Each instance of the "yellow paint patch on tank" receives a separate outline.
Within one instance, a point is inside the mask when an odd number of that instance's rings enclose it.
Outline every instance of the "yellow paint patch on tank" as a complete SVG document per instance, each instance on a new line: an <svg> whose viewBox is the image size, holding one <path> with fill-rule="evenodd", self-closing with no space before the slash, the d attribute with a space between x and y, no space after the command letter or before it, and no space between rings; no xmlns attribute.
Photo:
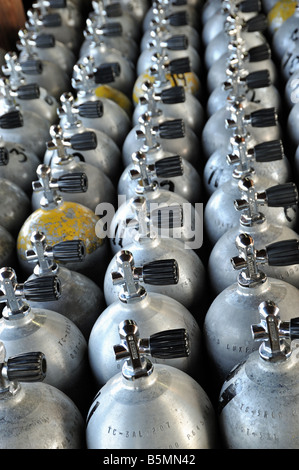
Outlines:
<svg viewBox="0 0 299 470"><path fill-rule="evenodd" d="M185 74L174 74L172 75L167 72L166 77L169 82L169 86L183 86L186 91L196 96L200 95L200 83L198 77L193 72L189 72ZM144 90L142 90L142 84L146 81L150 81L152 84L156 78L149 74L149 71L139 75L134 85L133 90L133 102L138 105L140 97L144 95Z"/></svg>
<svg viewBox="0 0 299 470"><path fill-rule="evenodd" d="M294 14L297 2L293 0L283 0L277 2L267 15L269 32L270 31L272 35L286 20Z"/></svg>
<svg viewBox="0 0 299 470"><path fill-rule="evenodd" d="M30 239L34 230L38 230L44 232L48 244L51 245L67 240L80 239L84 241L86 248L86 253L88 254L93 252L104 244L104 240L96 236L95 227L99 219L91 210L78 203L64 201L62 204L53 209L46 210L39 208L30 215L24 223L18 235L17 242L17 249L18 253L22 259L26 260L25 251L32 248Z"/></svg>
<svg viewBox="0 0 299 470"><path fill-rule="evenodd" d="M130 100L125 94L118 90L112 87L105 85L101 85L95 89L95 93L97 97L101 98L106 98L111 100L115 102L122 108L126 111L129 117L131 117L133 108L132 109L132 104Z"/></svg>

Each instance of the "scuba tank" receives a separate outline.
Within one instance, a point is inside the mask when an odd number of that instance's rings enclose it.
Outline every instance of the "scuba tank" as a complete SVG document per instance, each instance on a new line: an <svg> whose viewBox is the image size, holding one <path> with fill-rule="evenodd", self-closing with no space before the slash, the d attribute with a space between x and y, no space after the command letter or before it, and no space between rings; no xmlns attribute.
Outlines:
<svg viewBox="0 0 299 470"><path fill-rule="evenodd" d="M163 10L166 17L174 13L178 13L182 11L187 12L190 25L196 29L198 29L201 23L196 3L198 1L192 2L187 1L165 0L155 0L147 12L143 20L143 32L149 30L151 22L157 18L161 15L161 10Z"/></svg>
<svg viewBox="0 0 299 470"><path fill-rule="evenodd" d="M99 67L103 64L107 63L109 64L113 64L117 63L117 81L115 81L115 85L117 88L119 90L127 96L131 98L132 94L132 90L136 79L136 74L135 67L132 61L127 58L116 48L112 48L105 44L106 43L101 42L97 47L97 54L93 59L94 67ZM87 56L80 56L76 63L77 65L84 64ZM76 79L76 75L75 70L72 77Z"/></svg>
<svg viewBox="0 0 299 470"><path fill-rule="evenodd" d="M81 79L82 73L87 74L89 79L89 83L90 91L95 98L107 98L119 105L127 114L129 118L131 118L133 105L131 99L131 94L128 96L120 90L122 87L122 78L120 75L120 64L116 62L104 63L97 67L95 65L94 59L90 56L85 56L79 64L74 64L73 71L72 86L76 89L76 85ZM79 95L80 91L79 92L76 99L81 99Z"/></svg>
<svg viewBox="0 0 299 470"><path fill-rule="evenodd" d="M118 299L101 312L91 331L88 343L89 362L96 381L98 385L103 385L119 371L114 359L112 348L116 343L117 337L117 327L120 322L129 317L141 326L149 336L159 329L186 328L189 333L191 355L173 362L174 366L201 381L202 369L201 333L196 321L189 311L182 304L167 296L154 292L148 293L145 287L138 282L140 278L144 284L165 285L176 284L179 276L176 261L169 259L157 260L140 267L135 266L132 253L126 250L122 250L116 255L117 271L111 273L112 282L122 286ZM169 361L160 361L169 365Z"/></svg>
<svg viewBox="0 0 299 470"><path fill-rule="evenodd" d="M189 57L191 69L198 77L201 73L201 61L199 53L194 47L189 45L187 36L180 34L171 35L165 31L160 26L159 30L156 28L156 36L150 40L146 47L139 55L136 66L136 74L139 76L149 70L152 65L152 58L153 54L157 54L165 60L169 61L187 57ZM161 34L161 29L162 31L165 34Z"/></svg>
<svg viewBox="0 0 299 470"><path fill-rule="evenodd" d="M150 22L149 29L144 32L141 38L139 46L141 52L146 49L149 41L163 33L164 29L170 36L177 34L183 34L188 38L188 42L195 50L199 51L201 46L201 39L198 31L188 23L190 23L188 12L183 10L175 13L170 13L168 16L163 8L159 8L158 15L153 18Z"/></svg>
<svg viewBox="0 0 299 470"><path fill-rule="evenodd" d="M253 181L249 178L245 178L240 181L239 186L241 197L233 202L236 210L241 213L239 224L224 233L211 250L208 262L208 269L211 287L214 292L219 293L235 281L235 273L229 260L236 254L235 238L245 231L252 236L257 250L263 249L265 245L287 239L295 239L299 238L298 234L292 229L284 225L278 223L278 220L274 218L270 222L265 214L265 206L270 207L279 207L283 208L287 217L297 210L298 200L298 194L296 186L292 183L274 186L268 189L263 193L256 190ZM270 277L283 280L297 287L299 286L299 267L295 265L284 267L265 265L263 266L263 271ZM221 270L219 270L219 255L222 259Z"/></svg>
<svg viewBox="0 0 299 470"><path fill-rule="evenodd" d="M56 122L58 118L57 116L58 104L57 100L52 96L48 92L45 88L40 87L38 84L28 83L25 75L22 71L21 65L18 61L16 53L12 52L8 52L5 56L6 65L2 67L3 74L8 77L12 95L17 103L19 103L22 109L34 112L43 118L46 118L51 125Z"/></svg>
<svg viewBox="0 0 299 470"><path fill-rule="evenodd" d="M209 43L205 48L204 55L204 62L208 72L218 63L229 57L233 48L237 47L237 49L244 52L259 46L269 46L263 32L266 28L267 24L265 15L261 14L258 14L246 21L239 17L239 15L234 13L226 14L223 28Z"/></svg>
<svg viewBox="0 0 299 470"><path fill-rule="evenodd" d="M239 217L234 205L234 201L238 199L240 194L238 184L242 178L247 177L252 180L256 191L261 193L261 198L264 205L267 200L268 195L272 196L274 201L273 206L265 206L263 212L269 223L288 227L294 230L297 225L297 194L295 200L291 197L289 208L281 207L279 205L281 201L276 199L276 194L280 195L280 190L275 181L270 178L261 176L255 174L254 169L252 169L239 174L233 172L231 181L225 183L211 195L205 207L204 219L205 229L210 241L214 245L225 232L239 225ZM294 190L291 182L290 189L292 196Z"/></svg>
<svg viewBox="0 0 299 470"><path fill-rule="evenodd" d="M63 15L57 12L52 12L51 9L43 4L37 6L27 10L27 21L30 26L38 29L41 34L50 34L54 36L56 40L63 43L66 47L72 51L75 56L77 55L81 44L83 40L83 35L82 30L76 27L68 25L63 19Z"/></svg>
<svg viewBox="0 0 299 470"><path fill-rule="evenodd" d="M213 152L220 148L224 148L226 150L229 146L231 137L235 134L246 136L248 141L252 141L256 144L267 141L275 140L281 138L281 128L277 121L277 113L275 108L264 108L255 103L248 102L244 99L235 99L232 95L231 99L229 98L226 106L215 113L207 120L202 132L202 141L203 151L207 159L211 156Z"/></svg>
<svg viewBox="0 0 299 470"><path fill-rule="evenodd" d="M185 91L184 86L175 86L167 88L159 89L158 83L147 80L142 84L143 94L139 99L139 103L135 107L132 118L132 122L133 126L137 126L139 117L145 113L147 113L153 118L160 121L173 118L184 118L185 123L194 131L196 135L200 135L204 121L204 110L199 100L193 95Z"/></svg>
<svg viewBox="0 0 299 470"><path fill-rule="evenodd" d="M161 91L165 88L169 88L169 86L183 86L186 91L194 95L199 99L201 98L202 90L200 79L192 69L190 63L189 57L187 56L169 61L168 58L157 53L152 53L152 66L145 72L139 75L136 80L133 87L133 102L136 106L139 102L140 97L143 96L144 91L142 87L145 81L155 82L157 87L160 87L157 91Z"/></svg>
<svg viewBox="0 0 299 470"><path fill-rule="evenodd" d="M32 190L32 181L36 175L36 170L40 162L39 158L35 154L24 147L16 143L6 142L0 137L0 178L6 179L18 186L30 197Z"/></svg>
<svg viewBox="0 0 299 470"><path fill-rule="evenodd" d="M298 240L285 240L271 244L260 250L255 250L252 236L242 232L236 239L236 244L239 251L239 256L233 257L231 261L235 269L241 271L235 281L218 294L211 304L205 317L203 330L206 350L211 371L217 385L221 386L229 372L239 363L243 362L251 352L257 349L256 344L252 339L250 333L250 325L258 320L257 309L260 302L271 299L280 305L286 319L290 319L290 313L295 309L298 302L298 288L282 280L269 277L265 274L263 267L259 268L259 264L286 266L299 261Z"/></svg>
<svg viewBox="0 0 299 470"><path fill-rule="evenodd" d="M33 274L27 279L30 280L45 276L57 276L61 286L61 295L57 300L37 301L29 299L28 304L32 307L53 310L67 317L77 326L84 336L87 342L91 330L100 313L106 306L103 293L99 286L95 284L92 280L82 274L67 268L62 264L67 263L78 262L84 259L86 251L83 241L79 240L69 240L50 246L47 244L45 235L41 232L36 231L32 233L31 242L32 248L25 253L28 261L35 264Z"/></svg>
<svg viewBox="0 0 299 470"><path fill-rule="evenodd" d="M99 238L96 233L95 227L100 218L93 211L78 203L64 201L62 197L57 194L57 190L63 192L78 192L85 191L87 186L87 180L86 175L81 173L69 175L63 175L57 179L51 177L51 169L45 165L39 165L37 171L38 181L33 183L33 191L42 191L43 195L40 204L40 208L30 214L24 222L19 232L17 242L17 251L20 267L27 276L32 274L33 269L26 257L26 251L32 248L31 237L33 232L42 229L46 237L48 243L51 245L68 240L84 240L86 248L86 255L84 260L77 263L65 263L66 267L84 274L99 284L106 268L108 252L107 253L108 246L104 239Z"/></svg>
<svg viewBox="0 0 299 470"><path fill-rule="evenodd" d="M20 39L17 43L17 48L19 51L19 60L22 71L25 75L27 84L34 83L47 90L57 101L62 93L70 90L70 82L69 77L65 71L56 63L45 60L41 60L31 44L29 40L30 36L26 30L20 30L18 34Z"/></svg>
<svg viewBox="0 0 299 470"><path fill-rule="evenodd" d="M44 11L53 14L57 14L58 13L61 18L62 22L70 27L77 29L81 29L83 25L83 19L82 14L75 0L34 0L34 9L36 10L38 9L43 10L43 8L49 9Z"/></svg>
<svg viewBox="0 0 299 470"><path fill-rule="evenodd" d="M6 304L2 312L2 318L0 319L1 329L0 339L5 345L8 355L15 355L25 350L30 351L38 350L42 346L48 359L47 364L47 374L45 382L59 389L72 399L80 409L83 397L83 390L88 391L87 373L87 344L80 330L66 317L56 312L40 308L33 308L28 305L25 300L34 299L40 301L53 300L59 296L60 285L56 276L48 276L27 281L23 284L19 284L13 269L5 267L0 269L0 285L2 293L0 300Z"/></svg>
<svg viewBox="0 0 299 470"><path fill-rule="evenodd" d="M80 160L97 167L102 171L110 178L116 180L117 176L116 168L119 164L121 160L121 153L119 148L112 138L103 131L92 128L85 127L85 126L78 115L77 111L73 106L74 96L70 93L65 93L60 97L62 106L59 110L60 126L59 124L60 132L65 140L70 139L74 152ZM49 151L44 157L44 163L49 164L54 152Z"/></svg>
<svg viewBox="0 0 299 470"><path fill-rule="evenodd" d="M205 311L204 306L207 285L206 280L206 273L204 265L199 256L191 249L185 249L179 240L172 238L165 239L157 235L155 226L146 209L146 200L142 197L135 197L132 202L132 206L135 210L135 216L138 226L138 231L129 243L122 248L132 253L134 260L136 266L142 266L158 259L175 258L177 263L179 272L178 281L176 284L158 285L147 284L146 288L148 293L155 292L166 295L179 302L187 308L192 314L198 318L204 318ZM112 282L111 272L117 272L117 257L119 252L116 252L108 265L105 275L103 287L106 303L109 305L118 300L120 291L122 287ZM181 223L178 217L177 224Z"/></svg>
<svg viewBox="0 0 299 470"><path fill-rule="evenodd" d="M260 105L266 108L273 107L279 111L281 108L281 98L278 89L271 84L269 72L268 70L257 70L250 73L245 69L235 65L235 59L231 59L226 69L226 78L225 82L215 87L208 97L206 109L209 117L224 107L230 94L236 89L237 96L244 96L247 102L252 102Z"/></svg>
<svg viewBox="0 0 299 470"><path fill-rule="evenodd" d="M256 45L249 47L243 47L239 44L239 40L236 38L229 43L228 52L222 55L209 69L207 75L207 87L210 94L213 90L224 82L226 78L226 69L229 64L236 59L242 64L242 68L249 73L262 70L268 70L272 84L275 85L278 83L278 72L275 64L271 58L271 51L270 46L262 41Z"/></svg>
<svg viewBox="0 0 299 470"><path fill-rule="evenodd" d="M231 147L232 151L230 153L226 152L221 149L215 151L206 162L203 173L203 181L205 186L206 192L209 196L223 184L230 180L232 177L233 168L244 169L252 164L256 174L265 177L270 174L272 179L277 183L284 183L290 181L292 175L290 161L285 157L283 145L281 140L276 140L264 142L248 148L246 138L236 135L231 138Z"/></svg>
<svg viewBox="0 0 299 470"><path fill-rule="evenodd" d="M149 163L146 152L137 151L132 156L133 163L126 167L119 180L117 190L118 195L125 195L128 199L136 195L137 186L141 186L151 181L157 181L160 187L167 189L180 195L193 204L199 202L201 194L201 182L199 174L189 162L181 158L179 155L170 156Z"/></svg>
<svg viewBox="0 0 299 470"><path fill-rule="evenodd" d="M52 177L59 179L62 175L82 173L86 174L88 181L88 186L86 191L77 193L68 193L65 197L66 201L78 202L94 212L97 206L102 202L114 203L116 198L114 186L108 176L99 168L84 161L77 160L78 153L70 153L67 149L71 142L64 142L62 130L59 126L51 126L50 131L53 140L48 143L48 148L52 154L49 164ZM76 134L71 145L77 149L81 147L92 150L97 143L93 132ZM35 210L40 206L40 201L43 196L41 193L33 193L32 198L32 209ZM62 194L58 190L58 195Z"/></svg>
<svg viewBox="0 0 299 470"><path fill-rule="evenodd" d="M72 69L76 59L74 52L65 44L57 39L54 34L47 33L44 29L43 31L38 21L38 17L37 13L33 13L30 17L30 20L25 22L25 26L28 36L28 40L34 53L38 56L40 60L56 64L70 77L72 73Z"/></svg>
<svg viewBox="0 0 299 470"><path fill-rule="evenodd" d="M245 362L237 366L227 378L221 390L219 400L219 422L224 448L237 449L298 449L297 422L297 415L298 359L296 354L298 345L298 318L292 318L285 321L280 318L280 306L270 299L259 305L260 322L251 326L253 338L262 343L258 351L251 353ZM261 414L257 410L263 410ZM228 392L234 390L233 394ZM292 307L288 310L292 312Z"/></svg>
<svg viewBox="0 0 299 470"><path fill-rule="evenodd" d="M47 374L47 360L43 353L33 351L11 356L7 358L5 345L1 341L0 346L1 377L0 384L0 409L1 433L0 448L13 450L28 449L32 450L41 449L82 449L86 447L85 441L84 420L78 409L71 399L58 389L42 382Z"/></svg>
<svg viewBox="0 0 299 470"><path fill-rule="evenodd" d="M116 20L114 23L105 21L99 22L96 16L86 19L86 27L83 33L85 38L80 48L79 57L92 56L96 61L97 48L103 43L112 48L120 51L130 61L135 64L139 54L139 48L133 38L124 33L122 25Z"/></svg>
<svg viewBox="0 0 299 470"><path fill-rule="evenodd" d="M120 23L123 31L126 35L132 38L136 41L138 41L140 36L139 26L136 22L133 16L126 11L123 7L122 2L117 2L115 1L108 3L102 0L92 0L91 4L94 11L89 14L89 18L95 19L99 24L108 23L112 23L116 22Z"/></svg>
<svg viewBox="0 0 299 470"><path fill-rule="evenodd" d="M0 79L0 93L2 104L1 102L0 121L0 134L5 141L17 143L36 154L40 158L41 158L46 148L46 141L49 140L49 121L41 116L32 111L22 110L21 106L17 104L10 92L9 80L5 78Z"/></svg>
<svg viewBox="0 0 299 470"><path fill-rule="evenodd" d="M136 196L143 196L146 201L147 210L151 217L154 217L157 222L157 233L167 238L178 238L187 248L196 249L201 246L201 236L203 224L202 217L201 205L193 205L183 197L160 187L156 181L144 181L145 186L136 186ZM111 249L114 253L130 242L136 231L134 208L132 204L134 198L127 200L119 197L120 205L111 219L108 229ZM164 216L166 220L162 220L160 210L167 205ZM176 225L177 217L179 217L179 221L182 221L179 226ZM164 229L164 223L166 223L166 228ZM169 222L172 222L170 227Z"/></svg>
<svg viewBox="0 0 299 470"><path fill-rule="evenodd" d="M126 137L132 126L131 121L126 111L119 104L108 97L103 96L99 99L95 93L95 79L94 74L88 72L87 68L81 64L74 66L76 78L72 80L72 86L76 91L76 96L73 105L73 109L77 111L79 118L84 126L90 128L102 131L108 135L121 148ZM111 65L111 76L113 76L113 70ZM107 71L104 75L109 79ZM99 76L101 73L101 69L99 69Z"/></svg>
<svg viewBox="0 0 299 470"><path fill-rule="evenodd" d="M259 0L255 1L248 0L250 1L244 1L237 3L233 1L228 1L218 2L219 4L218 8L214 12L203 25L202 30L201 38L203 43L206 48L213 38L223 31L225 24L226 17L229 13L233 14L237 14L239 18L245 22L257 15L257 14L261 9L261 5Z"/></svg>
<svg viewBox="0 0 299 470"><path fill-rule="evenodd" d="M121 371L108 381L101 389L91 404L87 418L86 439L88 449L116 448L121 449L134 449L180 448L209 449L217 447L217 429L215 413L209 398L200 385L186 373L174 367L162 364L154 364L144 356L149 354L153 357L172 358L183 357L189 354L187 339L185 330L167 330L160 333L156 333L149 338L140 339L138 327L134 321L127 320L119 325L119 332L121 344L114 346L116 360L125 360Z"/></svg>
<svg viewBox="0 0 299 470"><path fill-rule="evenodd" d="M161 120L151 116L147 111L138 118L139 123L133 127L125 139L122 149L122 158L125 167L132 163L132 156L137 150L147 154L149 161L155 161L166 156L178 154L193 165L197 166L199 162L200 142L198 138L191 128L185 124L184 119L178 118Z"/></svg>

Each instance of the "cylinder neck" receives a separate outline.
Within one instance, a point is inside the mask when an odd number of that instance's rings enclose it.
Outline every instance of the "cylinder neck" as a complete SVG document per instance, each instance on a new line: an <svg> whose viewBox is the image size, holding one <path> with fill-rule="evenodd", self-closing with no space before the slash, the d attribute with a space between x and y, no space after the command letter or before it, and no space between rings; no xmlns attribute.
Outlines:
<svg viewBox="0 0 299 470"><path fill-rule="evenodd" d="M57 189L52 185L51 180L51 169L44 165L40 165L37 170L38 181L32 183L33 189L35 191L42 192L42 196L40 199L40 207L45 210L52 210L60 206L63 202L63 198L57 193Z"/></svg>
<svg viewBox="0 0 299 470"><path fill-rule="evenodd" d="M254 182L251 178L247 177L239 181L238 187L240 191L241 195L241 199L235 201L235 208L242 212L240 219L240 225L244 227L248 227L259 226L266 223L266 217L259 211L260 205L256 197L257 192L255 188Z"/></svg>
<svg viewBox="0 0 299 470"><path fill-rule="evenodd" d="M119 294L119 300L124 303L128 303L132 302L141 301L148 295L144 287L140 285L139 281L139 277L141 274L140 269L134 267L134 260L131 254L129 253L120 253L117 258L118 271L111 274L113 284L122 286L122 290Z"/></svg>
<svg viewBox="0 0 299 470"><path fill-rule="evenodd" d="M259 306L259 310L261 321L259 325L252 325L252 333L255 340L259 341L263 341L259 349L260 356L263 360L271 362L282 362L288 359L291 354L291 348L288 334L285 334L284 328L280 328L283 323L280 319L279 308L271 301L264 301Z"/></svg>
<svg viewBox="0 0 299 470"><path fill-rule="evenodd" d="M18 284L14 270L10 268L2 268L0 271L0 284L1 294L0 301L1 303L5 302L6 306L3 310L2 314L4 318L8 319L12 317L15 318L23 317L31 310L28 304L24 302L23 297L23 292L22 287L24 286Z"/></svg>
<svg viewBox="0 0 299 470"><path fill-rule="evenodd" d="M251 236L245 233L242 233L236 237L236 246L239 252L239 256L232 258L231 260L233 268L240 271L237 281L240 286L248 288L255 287L262 284L266 282L267 278L266 274L259 270L259 262L264 262L264 251L261 251L261 253L254 248L254 242Z"/></svg>

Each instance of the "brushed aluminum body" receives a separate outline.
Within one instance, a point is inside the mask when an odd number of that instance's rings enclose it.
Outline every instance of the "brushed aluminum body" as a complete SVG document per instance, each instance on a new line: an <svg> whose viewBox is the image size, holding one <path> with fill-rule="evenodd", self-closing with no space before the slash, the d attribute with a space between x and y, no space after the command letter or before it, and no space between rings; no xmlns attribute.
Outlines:
<svg viewBox="0 0 299 470"><path fill-rule="evenodd" d="M135 381L127 381L120 372L104 386L92 404L89 411L86 433L87 447L91 449L113 448L118 449L173 449L177 448L190 449L211 449L217 447L215 412L207 395L197 382L185 373L174 367L156 364L153 373L148 377L143 377Z"/></svg>
<svg viewBox="0 0 299 470"><path fill-rule="evenodd" d="M133 253L134 261L136 266L141 266L152 261L163 259L175 259L178 265L179 274L178 279L178 283L174 285L146 285L146 290L150 293L154 292L166 295L179 302L192 312L198 321L204 318L205 311L202 305L206 292L207 283L205 266L198 255L193 250L185 249L181 242L175 239L152 238L148 237L134 240L123 248ZM117 301L122 287L113 284L111 278L111 272L117 271L116 255L114 255L109 264L106 271L103 286L105 298L107 305Z"/></svg>

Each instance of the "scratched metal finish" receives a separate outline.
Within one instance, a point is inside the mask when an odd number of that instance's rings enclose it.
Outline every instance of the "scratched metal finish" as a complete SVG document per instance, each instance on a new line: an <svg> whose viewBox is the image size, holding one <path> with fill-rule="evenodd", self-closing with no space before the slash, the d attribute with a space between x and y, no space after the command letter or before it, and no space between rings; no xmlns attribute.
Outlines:
<svg viewBox="0 0 299 470"><path fill-rule="evenodd" d="M219 422L225 448L236 449L298 449L299 442L298 427L298 419L299 407L298 398L299 394L298 369L298 359L297 348L293 341L293 351L290 357L285 361L271 362L263 360L259 355L258 351L253 352L246 361L242 364L229 376L224 384L220 395L219 406L220 411Z"/></svg>
<svg viewBox="0 0 299 470"><path fill-rule="evenodd" d="M105 265L107 254L107 247L104 239L99 238L96 234L95 227L99 219L91 210L79 204L65 201L53 210L38 209L30 215L24 223L19 233L17 241L17 252L21 267L28 275L32 273L33 269L32 265L27 262L25 254L26 250L31 249L31 244L30 239L32 235L33 231L42 231L46 237L49 245L56 244L63 241L68 240L80 239L84 241L86 248L86 256L83 262L73 263L66 263L65 266L80 272L85 273L93 278L99 276L102 270L105 270Z"/></svg>
<svg viewBox="0 0 299 470"><path fill-rule="evenodd" d="M90 408L87 420L87 447L91 449L207 449L216 448L217 444L215 414L208 396L195 380L191 379L188 375L176 368L155 363L154 370L150 376L131 381L126 380L120 373L115 376L101 389Z"/></svg>

